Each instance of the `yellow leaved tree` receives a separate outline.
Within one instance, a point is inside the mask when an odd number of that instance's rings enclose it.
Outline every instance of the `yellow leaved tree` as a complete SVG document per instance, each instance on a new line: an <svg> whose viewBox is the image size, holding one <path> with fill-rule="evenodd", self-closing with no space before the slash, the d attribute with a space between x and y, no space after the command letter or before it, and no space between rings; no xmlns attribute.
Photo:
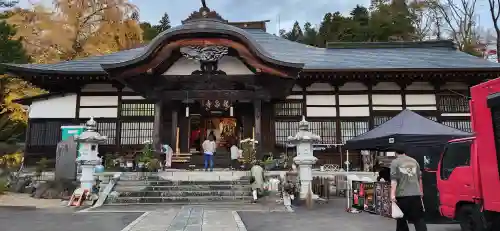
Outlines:
<svg viewBox="0 0 500 231"><path fill-rule="evenodd" d="M138 18L138 8L126 0L54 0L51 9L36 4L30 9L15 9L12 16L8 19L9 23L16 26L18 38L22 38L23 45L33 62L40 63L50 63L109 53L135 47L142 43L142 30L139 25Z"/></svg>

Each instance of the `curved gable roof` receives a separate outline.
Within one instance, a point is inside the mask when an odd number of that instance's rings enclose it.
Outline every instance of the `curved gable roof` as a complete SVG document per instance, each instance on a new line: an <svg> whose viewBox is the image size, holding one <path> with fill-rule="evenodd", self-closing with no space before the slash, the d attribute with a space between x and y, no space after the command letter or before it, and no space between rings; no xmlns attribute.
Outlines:
<svg viewBox="0 0 500 231"><path fill-rule="evenodd" d="M433 41L404 44L414 44L410 46L399 43L386 43L392 46L368 46L374 43L352 43L348 46L337 46L333 48L318 48L287 40L258 29L242 29L219 22L200 24L198 20L196 23L187 23L185 27L175 27L160 34L153 42L146 46L105 55L91 57L51 64L4 64L8 70L41 73L48 74L52 73L67 74L107 74L101 65L111 67L116 64L125 63L142 58L147 53L166 36L171 36L171 33L187 33L199 27L210 25L210 28L205 28L197 33L201 34L216 30L221 35L235 33L244 38L253 46L255 51L259 51L261 56L265 57L269 60L274 60L283 64L296 65L303 65L303 70L314 70L331 71L346 70L361 71L366 70L417 69L434 69L451 70L460 69L500 71L500 64L481 59L457 50L449 43L441 41Z"/></svg>

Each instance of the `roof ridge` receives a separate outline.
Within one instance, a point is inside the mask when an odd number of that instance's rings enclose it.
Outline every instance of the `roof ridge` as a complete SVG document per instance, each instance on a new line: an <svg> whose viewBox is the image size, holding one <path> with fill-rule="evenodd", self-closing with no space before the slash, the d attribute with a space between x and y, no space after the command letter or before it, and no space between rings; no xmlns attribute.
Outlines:
<svg viewBox="0 0 500 231"><path fill-rule="evenodd" d="M426 41L403 41L381 42L327 42L326 47L329 49L348 49L365 48L363 49L370 48L376 49L387 48L436 48L440 47L443 48L447 48L456 50L457 48L456 44L451 40L430 40Z"/></svg>

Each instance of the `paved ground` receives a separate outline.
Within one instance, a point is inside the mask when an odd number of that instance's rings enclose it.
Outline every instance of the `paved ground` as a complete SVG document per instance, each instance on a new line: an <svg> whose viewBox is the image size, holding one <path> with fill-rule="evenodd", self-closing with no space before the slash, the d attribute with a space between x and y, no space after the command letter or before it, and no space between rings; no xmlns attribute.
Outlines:
<svg viewBox="0 0 500 231"><path fill-rule="evenodd" d="M105 206L95 210L89 209L75 213L74 209L66 208L38 209L31 207L20 207L0 208L0 231L69 231L83 231L92 230L115 231L263 231L321 231L325 230L334 231L386 231L395 230L395 220L365 213L357 214L349 214L344 211L344 200L334 200L327 204L316 205L312 211L304 208L296 208L294 213L284 212L283 206L264 204L256 204L235 205L223 204L179 206L180 205L147 205ZM458 225L434 225L429 225L429 231L460 231Z"/></svg>
<svg viewBox="0 0 500 231"><path fill-rule="evenodd" d="M0 195L0 207L3 206L23 206L41 208L56 208L61 207L62 203L60 199L38 199L32 198L29 194L13 193L8 193L4 195Z"/></svg>
<svg viewBox="0 0 500 231"><path fill-rule="evenodd" d="M294 213L273 213L255 212L247 211L238 213L249 231L280 231L284 230L289 231L322 231L326 230L331 231L388 231L395 230L395 221L392 219L366 213L352 214L345 212L344 205L344 201L335 200L323 205L316 205L313 210L308 210L304 208L297 208ZM459 225L451 224L441 225L433 224L428 226L428 231L460 231ZM412 228L410 224L410 230L415 230Z"/></svg>
<svg viewBox="0 0 500 231"><path fill-rule="evenodd" d="M98 213L73 213L73 210L69 209L31 209L33 210L12 207L10 208L0 208L0 230L5 231L86 231L90 230L101 231L120 231L129 224L141 215L141 213L108 213L104 216Z"/></svg>

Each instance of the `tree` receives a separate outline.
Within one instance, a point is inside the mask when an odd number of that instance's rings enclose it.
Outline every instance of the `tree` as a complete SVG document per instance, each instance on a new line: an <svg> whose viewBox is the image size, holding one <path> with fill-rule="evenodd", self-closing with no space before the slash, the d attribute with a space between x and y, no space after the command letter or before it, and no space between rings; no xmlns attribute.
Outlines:
<svg viewBox="0 0 500 231"><path fill-rule="evenodd" d="M154 28L160 33L167 30L171 28L170 21L168 13L164 13L164 14L160 20L158 25L155 25Z"/></svg>
<svg viewBox="0 0 500 231"><path fill-rule="evenodd" d="M318 33L316 29L317 28L314 28L310 22L306 22L304 25L304 32L302 42L305 44L312 46L317 46L319 45L317 40L318 38Z"/></svg>
<svg viewBox="0 0 500 231"><path fill-rule="evenodd" d="M494 28L496 37L496 50L497 62L500 62L500 53L498 53L500 50L500 28L498 20L499 20L500 16L500 0L488 0L489 2L489 9L492 21L493 21Z"/></svg>
<svg viewBox="0 0 500 231"><path fill-rule="evenodd" d="M473 55L479 56L483 55L475 49L478 36L477 32L476 17L475 9L477 0L427 0L427 3L434 7L438 12L444 23L449 31L450 36L458 46L459 50L466 52Z"/></svg>
<svg viewBox="0 0 500 231"><path fill-rule="evenodd" d="M291 41L300 42L302 42L304 38L304 35L302 30L298 22L299 21L295 21L294 26L293 24L292 30L287 33L283 34L283 37Z"/></svg>
<svg viewBox="0 0 500 231"><path fill-rule="evenodd" d="M143 31L143 40L146 42L148 42L155 38L159 33L159 31L153 27L150 23L146 22L142 22L140 25L140 26Z"/></svg>
<svg viewBox="0 0 500 231"><path fill-rule="evenodd" d="M54 0L54 10L46 9L38 5L30 9L15 9L14 15L7 20L18 29L17 38L22 38L23 45L35 63L50 63L62 60L71 60L76 58L102 54L135 47L142 42L142 31L137 21L137 8L126 0Z"/></svg>

